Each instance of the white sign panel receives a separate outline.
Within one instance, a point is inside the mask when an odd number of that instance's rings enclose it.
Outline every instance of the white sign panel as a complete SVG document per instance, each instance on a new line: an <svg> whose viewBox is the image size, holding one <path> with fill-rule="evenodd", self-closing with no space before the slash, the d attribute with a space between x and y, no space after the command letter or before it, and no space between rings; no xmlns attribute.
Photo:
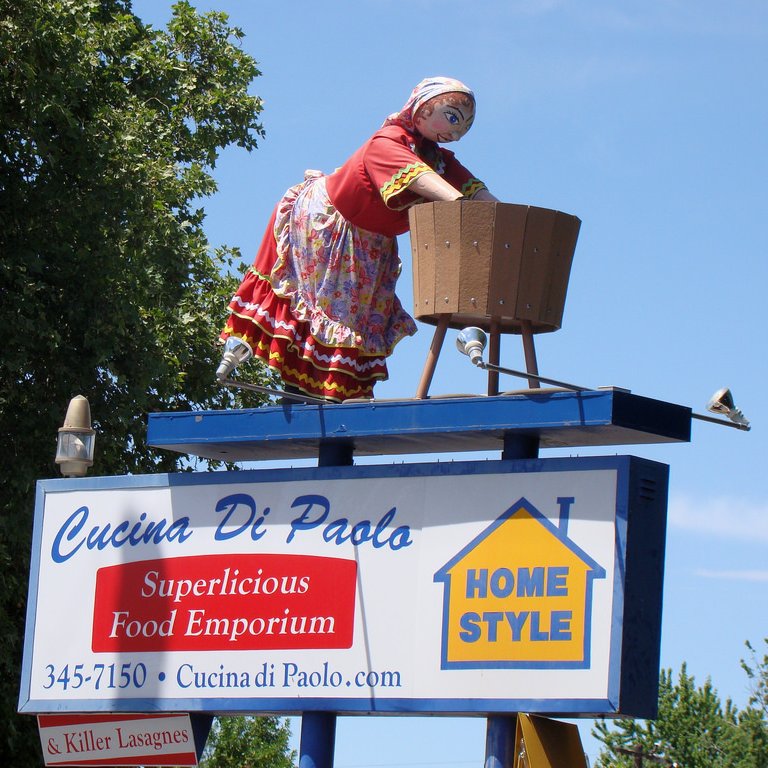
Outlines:
<svg viewBox="0 0 768 768"><path fill-rule="evenodd" d="M189 715L140 715L42 715L38 717L40 736L46 766L124 765L129 766L198 766L195 744Z"/></svg>
<svg viewBox="0 0 768 768"><path fill-rule="evenodd" d="M618 568L629 505L629 481L636 458L602 458L206 473L41 482L39 489L20 711L200 711L475 712L507 711L612 712L618 703L624 570ZM646 471L663 466L642 461Z"/></svg>

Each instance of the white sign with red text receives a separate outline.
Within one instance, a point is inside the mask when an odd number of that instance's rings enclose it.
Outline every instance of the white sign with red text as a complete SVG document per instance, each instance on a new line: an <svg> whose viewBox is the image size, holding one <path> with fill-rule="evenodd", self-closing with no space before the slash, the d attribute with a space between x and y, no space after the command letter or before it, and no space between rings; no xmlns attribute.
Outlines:
<svg viewBox="0 0 768 768"><path fill-rule="evenodd" d="M20 712L82 711L297 712L313 709L352 712L614 711L617 699L622 573L616 567L617 530L626 520L630 456L521 462L481 462L203 473L40 482L38 494Z"/></svg>
<svg viewBox="0 0 768 768"><path fill-rule="evenodd" d="M189 715L39 715L38 721L45 766L92 766L103 765L120 766L198 766Z"/></svg>

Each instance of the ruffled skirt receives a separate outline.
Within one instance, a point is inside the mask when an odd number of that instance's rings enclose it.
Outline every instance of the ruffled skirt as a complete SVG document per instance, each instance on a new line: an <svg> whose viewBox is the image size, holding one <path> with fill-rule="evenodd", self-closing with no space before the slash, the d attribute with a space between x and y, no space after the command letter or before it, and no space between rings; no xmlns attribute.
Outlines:
<svg viewBox="0 0 768 768"><path fill-rule="evenodd" d="M280 374L284 382L306 393L337 402L352 398L371 397L375 381L387 379L386 359L401 339L416 332L415 322L403 308L394 290L401 269L396 239L357 228L345 220L328 201L324 177L312 178L290 189L276 207L255 260L229 305L230 317L220 337L234 336L243 339L257 356Z"/></svg>

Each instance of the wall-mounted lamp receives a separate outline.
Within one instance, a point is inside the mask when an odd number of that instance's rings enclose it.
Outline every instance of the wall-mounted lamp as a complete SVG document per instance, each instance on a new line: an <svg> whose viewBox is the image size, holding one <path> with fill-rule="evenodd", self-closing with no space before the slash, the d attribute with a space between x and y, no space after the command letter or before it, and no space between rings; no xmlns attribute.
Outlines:
<svg viewBox="0 0 768 768"><path fill-rule="evenodd" d="M70 401L63 426L58 431L58 437L55 461L59 466L62 474L67 477L83 477L93 463L95 432L91 426L91 418L88 400L79 394Z"/></svg>

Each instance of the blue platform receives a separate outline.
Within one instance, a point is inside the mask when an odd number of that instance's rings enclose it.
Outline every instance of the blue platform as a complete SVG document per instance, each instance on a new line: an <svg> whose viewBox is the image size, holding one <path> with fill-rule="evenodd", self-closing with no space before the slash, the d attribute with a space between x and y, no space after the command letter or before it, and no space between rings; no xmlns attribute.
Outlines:
<svg viewBox="0 0 768 768"><path fill-rule="evenodd" d="M323 449L338 447L362 456L503 450L510 437L536 440L541 448L647 444L691 441L691 408L639 396L620 389L570 391L541 389L495 396L470 396L388 401L354 401L341 404L306 405L300 404L267 406L254 409L149 414L148 442L151 446L204 458L231 461L280 460L317 457Z"/></svg>

